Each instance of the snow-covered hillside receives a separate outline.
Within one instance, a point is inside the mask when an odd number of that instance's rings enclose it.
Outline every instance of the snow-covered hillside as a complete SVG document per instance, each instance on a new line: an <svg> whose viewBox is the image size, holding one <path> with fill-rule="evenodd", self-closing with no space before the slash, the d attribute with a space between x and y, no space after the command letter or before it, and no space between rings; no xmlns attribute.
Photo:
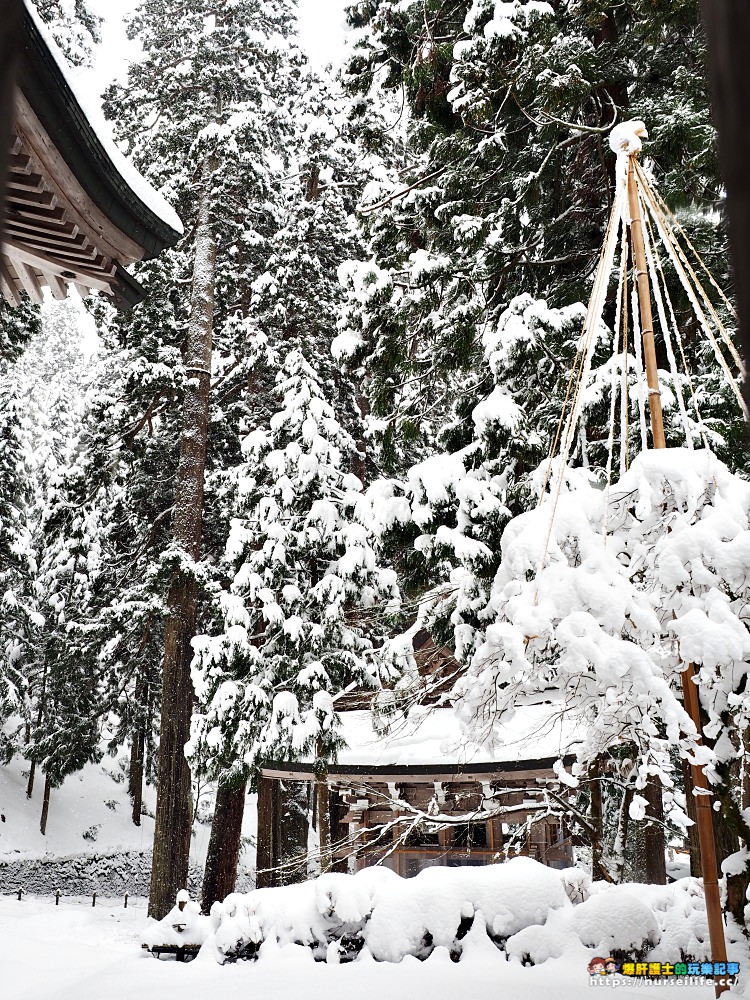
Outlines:
<svg viewBox="0 0 750 1000"><path fill-rule="evenodd" d="M133 892L139 885L128 886L126 878L112 878L109 886L107 873L112 864L96 861L122 854L124 870L132 868L135 874L151 867L148 857L139 860L138 852L150 852L153 840L155 789L149 785L144 786L144 809L140 828L133 825L125 775L119 758L105 757L99 764L88 764L80 771L67 779L61 788L52 790L46 836L39 831L43 781L36 781L32 800L26 798L28 763L17 756L9 765L0 768L0 892L13 892L20 883L17 876L19 862L45 862L50 874L49 892L57 888L65 894L69 877L76 881L71 891L86 891L88 882L99 872L97 891L102 895L119 895L121 889ZM202 870L208 845L213 794L211 789L205 789L199 796L199 820L194 824L190 860L197 873ZM256 825L255 796L247 799L243 828L244 848L239 867L241 880L247 885L247 872L254 867L254 841ZM74 876L86 871L86 884ZM81 859L78 864L67 863L70 859ZM56 868L50 862L61 861Z"/></svg>

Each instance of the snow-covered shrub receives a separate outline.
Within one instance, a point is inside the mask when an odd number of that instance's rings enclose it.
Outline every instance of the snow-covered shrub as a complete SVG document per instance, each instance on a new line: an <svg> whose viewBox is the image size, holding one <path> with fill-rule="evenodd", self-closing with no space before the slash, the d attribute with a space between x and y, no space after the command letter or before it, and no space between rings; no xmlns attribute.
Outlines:
<svg viewBox="0 0 750 1000"><path fill-rule="evenodd" d="M543 924L554 911L572 909L560 873L527 858L515 858L505 864L476 868L427 868L412 879L403 879L383 867L367 868L354 875L328 874L304 884L231 895L211 912L216 927L209 947L219 961L259 956L261 944L272 939L282 946L292 943L307 946L318 959L348 962L364 949L377 960L398 962L408 955L424 959L436 948L445 948L456 961L480 925L500 947L509 936L526 927Z"/></svg>
<svg viewBox="0 0 750 1000"><path fill-rule="evenodd" d="M638 898L629 886L607 886L605 890L598 892L575 909L573 916L573 926L582 943L601 954L620 954L642 958L660 941L660 932L652 909Z"/></svg>
<svg viewBox="0 0 750 1000"><path fill-rule="evenodd" d="M687 877L665 886L641 885L632 887L643 901L652 909L659 928L660 940L649 956L653 961L674 961L674 956L679 956L684 960L709 960L711 956L702 882L697 878Z"/></svg>
<svg viewBox="0 0 750 1000"><path fill-rule="evenodd" d="M151 947L157 947L161 945L201 945L208 937L213 927L211 918L200 914L200 904L190 900L188 891L184 889L178 892L175 904L162 920L150 922L143 937L143 943Z"/></svg>
<svg viewBox="0 0 750 1000"><path fill-rule="evenodd" d="M505 944L505 950L509 959L516 959L525 965L538 965L550 959L559 957L580 946L580 941L573 928L570 910L566 909L551 914L544 925L535 924L522 929L507 940Z"/></svg>
<svg viewBox="0 0 750 1000"><path fill-rule="evenodd" d="M518 857L501 864L462 868L431 867L406 880L382 867L367 868L354 875L328 874L302 884L232 894L212 908L202 954L223 963L246 959L259 959L293 953L336 964L356 960L393 962L442 954L457 962L477 953L495 954L504 950L508 958L528 966L580 952L582 967L596 954L672 962L675 956L699 961L708 959L705 909L701 881L688 877L668 886L589 884L587 877L577 878L575 869L554 870L528 858ZM572 886L588 897L575 905L567 895Z"/></svg>

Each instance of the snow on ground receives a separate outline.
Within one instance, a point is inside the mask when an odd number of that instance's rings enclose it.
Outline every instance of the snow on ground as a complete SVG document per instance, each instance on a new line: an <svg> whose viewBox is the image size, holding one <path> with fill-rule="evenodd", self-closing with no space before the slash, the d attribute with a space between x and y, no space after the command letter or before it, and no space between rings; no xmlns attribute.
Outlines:
<svg viewBox="0 0 750 1000"><path fill-rule="evenodd" d="M91 906L89 901L63 901L58 908L47 898L26 898L20 903L14 898L0 897L0 964L3 996L17 1000L197 1000L219 995L224 1000L245 1000L254 997L264 1000L327 1000L332 996L356 996L357 1000L411 1000L422 995L434 1000L454 1000L473 995L508 1000L575 1000L592 995L586 965L591 954L583 947L533 968L524 968L517 960L510 961L488 941L477 945L459 964L452 963L446 949L438 949L424 962L409 957L397 964L375 962L371 958L346 965L315 963L308 950L292 945L266 953L259 961L220 966L210 956L185 964L156 959L139 948L146 925L146 900L131 901L127 911L120 906ZM620 981L614 996L630 1000L664 996L664 990L656 986L634 987ZM712 987L694 986L686 990L691 1000L707 1000L715 995ZM727 997L750 996L735 989Z"/></svg>

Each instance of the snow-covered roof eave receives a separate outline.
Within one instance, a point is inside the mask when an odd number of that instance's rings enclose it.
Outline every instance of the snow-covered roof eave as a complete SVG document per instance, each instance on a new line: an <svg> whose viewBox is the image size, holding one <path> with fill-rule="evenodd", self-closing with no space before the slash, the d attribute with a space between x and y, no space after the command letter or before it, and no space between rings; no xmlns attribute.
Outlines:
<svg viewBox="0 0 750 1000"><path fill-rule="evenodd" d="M27 65L21 88L41 119L46 116L56 133L66 132L67 143L57 143L60 153L99 206L112 218L113 223L143 246L147 260L177 242L184 232L183 225L174 209L135 168L114 143L98 102L85 95L50 32L39 16L31 0L24 0L26 8L25 31ZM34 86L39 73L48 77L49 87ZM38 107L45 98L54 100L55 108Z"/></svg>
<svg viewBox="0 0 750 1000"><path fill-rule="evenodd" d="M376 733L371 712L366 709L340 712L341 732L347 746L339 752L336 764L331 766L330 774L382 773L400 771L429 776L434 772L492 773L502 771L549 769L556 759L571 763L583 735L580 723L570 718L559 701L520 707L511 723L499 727L492 742L475 742L463 731L453 709L429 706L413 710L408 717L396 717L385 734ZM290 770L304 769L308 764L304 757L296 765L288 764Z"/></svg>

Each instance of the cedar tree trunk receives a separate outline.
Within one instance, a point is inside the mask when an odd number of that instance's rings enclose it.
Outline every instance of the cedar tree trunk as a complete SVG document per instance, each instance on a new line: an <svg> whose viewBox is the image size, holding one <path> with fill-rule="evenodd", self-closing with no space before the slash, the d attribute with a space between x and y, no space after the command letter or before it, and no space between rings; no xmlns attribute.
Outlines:
<svg viewBox="0 0 750 1000"><path fill-rule="evenodd" d="M173 541L186 563L174 573L168 596L169 615L166 626L154 844L148 915L160 920L174 904L176 893L187 885L192 818L191 801L191 774L183 751L189 736L194 693L190 673L197 607L197 584L189 564L200 559L215 287L216 247L211 225L210 198L212 163L205 159L196 230L192 296L186 355L186 376L179 461L172 526Z"/></svg>
<svg viewBox="0 0 750 1000"><path fill-rule="evenodd" d="M726 187L730 242L734 269L734 286L740 320L740 336L745 363L750 366L750 175L747 170L750 159L750 74L748 70L748 54L750 50L750 4L745 0L699 0L708 42L708 59L713 97L714 118L718 129L721 166ZM744 380L745 401L750 402L750 380Z"/></svg>
<svg viewBox="0 0 750 1000"><path fill-rule="evenodd" d="M51 790L51 782L49 776L45 776L45 780L43 796L42 810L40 820L40 831L43 836L46 835L46 830L48 819Z"/></svg>
<svg viewBox="0 0 750 1000"><path fill-rule="evenodd" d="M235 888L241 840L241 833L246 793L246 781L239 783L219 783L206 860L202 890L201 906L204 913L208 914L214 902L224 900Z"/></svg>
<svg viewBox="0 0 750 1000"><path fill-rule="evenodd" d="M601 770L600 763L597 759L589 767L590 807L590 820L592 831L592 877L593 881L602 880L610 880L603 861L603 819L601 785Z"/></svg>
<svg viewBox="0 0 750 1000"><path fill-rule="evenodd" d="M143 795L144 763L145 755L145 731L146 721L142 716L137 723L133 732L129 773L129 793L132 803L132 820L134 825L140 826ZM148 681L140 674L136 686L136 701L141 705L147 696Z"/></svg>
<svg viewBox="0 0 750 1000"><path fill-rule="evenodd" d="M651 777L644 790L644 796L648 802L648 818L646 822L645 843L646 881L652 884L666 885L666 863L665 859L664 816L661 784L658 777Z"/></svg>

